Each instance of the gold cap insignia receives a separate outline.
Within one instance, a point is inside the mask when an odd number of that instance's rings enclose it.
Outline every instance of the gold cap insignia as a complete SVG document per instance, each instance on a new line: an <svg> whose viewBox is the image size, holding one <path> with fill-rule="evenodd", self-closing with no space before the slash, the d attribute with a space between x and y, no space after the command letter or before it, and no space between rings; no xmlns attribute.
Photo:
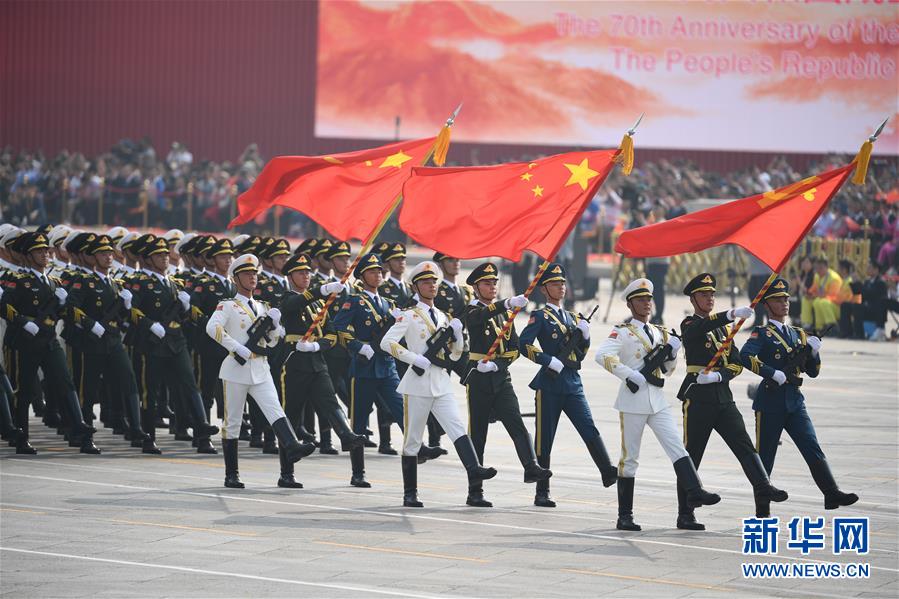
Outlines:
<svg viewBox="0 0 899 599"><path fill-rule="evenodd" d="M712 279L710 275L706 275L701 281L703 283L712 283Z"/></svg>
<svg viewBox="0 0 899 599"><path fill-rule="evenodd" d="M560 266L556 266L551 272L553 274L560 274L561 272L561 268Z"/></svg>

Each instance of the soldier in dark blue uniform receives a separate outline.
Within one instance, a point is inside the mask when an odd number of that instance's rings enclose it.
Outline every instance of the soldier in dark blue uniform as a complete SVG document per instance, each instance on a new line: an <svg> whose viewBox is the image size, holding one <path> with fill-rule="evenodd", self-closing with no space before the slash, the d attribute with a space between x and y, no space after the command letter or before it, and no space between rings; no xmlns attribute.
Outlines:
<svg viewBox="0 0 899 599"><path fill-rule="evenodd" d="M780 438L783 431L790 435L808 465L814 481L824 495L825 510L853 504L859 500L856 494L842 492L835 481L819 443L800 388L803 373L813 378L819 374L821 363L820 353L821 339L815 336L808 336L801 328L787 325L784 321L789 311L789 283L779 277L771 285L762 298L769 318L768 326L755 327L740 353L742 364L764 379L758 389L753 403L756 419L756 447L767 472L771 474ZM768 517L771 503L756 498L756 513L757 517Z"/></svg>
<svg viewBox="0 0 899 599"><path fill-rule="evenodd" d="M403 401L397 390L399 383L394 357L380 350L379 343L386 324L392 321L390 302L378 295L377 291L383 280L383 267L377 255L371 252L361 258L353 274L363 285L363 291L347 297L334 318L334 325L350 354L349 374L350 378L350 410L349 418L355 433L364 434L370 413L375 403L379 401L386 405L392 417L402 428L403 416ZM371 487L364 477L363 448L355 448L350 451L353 468L352 486Z"/></svg>
<svg viewBox="0 0 899 599"><path fill-rule="evenodd" d="M677 395L682 402L684 445L698 470L713 429L719 434L737 458L759 501L786 501L787 493L772 486L770 480L746 430L743 419L734 401L729 382L743 371L737 346L733 343L706 374L705 369L729 334L729 323L738 318L752 318L755 312L748 306L714 313L716 280L711 273L701 273L688 282L683 291L690 299L695 313L685 318L680 325L687 366L687 374ZM683 485L678 484L678 511L677 528L691 530L705 530L705 526L697 521Z"/></svg>
<svg viewBox="0 0 899 599"><path fill-rule="evenodd" d="M571 356L578 362L584 358L590 343L589 323L562 308L566 290L565 268L555 262L547 268L539 281L539 286L548 303L543 308L532 313L527 325L521 334L519 346L522 354L542 367L530 384L536 392L536 435L535 444L538 463L544 468L550 468L550 455L559 419L562 412L566 414L582 438L601 474L604 487L615 485L617 478L617 469L612 464L601 436L594 423L584 392L578 369L563 365L559 355L571 336L578 330L581 336L579 355ZM534 505L542 507L556 507L550 496L548 478L537 482ZM539 349L534 342L539 342Z"/></svg>

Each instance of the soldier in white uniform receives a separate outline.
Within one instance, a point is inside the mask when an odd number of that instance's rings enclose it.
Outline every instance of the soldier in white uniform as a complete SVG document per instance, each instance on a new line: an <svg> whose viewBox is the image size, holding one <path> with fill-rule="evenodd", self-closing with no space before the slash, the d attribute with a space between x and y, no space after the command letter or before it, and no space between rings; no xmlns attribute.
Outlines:
<svg viewBox="0 0 899 599"><path fill-rule="evenodd" d="M280 325L280 310L267 308L265 304L251 298L256 285L259 268L259 259L250 254L245 254L233 261L228 273L235 283L237 295L233 298L220 301L205 327L207 334L228 350L229 354L222 363L219 375L223 382L224 396L224 426L222 430L222 445L226 468L225 487L244 488L238 474L238 441L247 395L251 394L275 432L290 461L295 462L313 453L315 444L299 442L281 406L266 357L255 353L245 345L249 340L249 329L258 318L271 317L275 328L261 340L260 346L274 347L285 331Z"/></svg>
<svg viewBox="0 0 899 599"><path fill-rule="evenodd" d="M414 268L410 275L410 282L419 299L415 306L399 314L394 325L385 334L380 345L382 350L410 365L397 388L404 397L404 439L402 455L402 468L404 483L404 507L423 507L417 496L417 470L418 456L429 412L433 414L452 441L468 474L469 485L494 477L497 470L483 467L478 461L472 441L465 431L453 393L453 387L448 370L434 364L424 355L428 349L428 340L441 329L449 328L453 331L452 340L438 357L457 360L461 357L464 345L461 321L455 318L451 320L445 313L433 306L440 279L438 264L426 260ZM423 374L416 374L416 369L424 370Z"/></svg>
<svg viewBox="0 0 899 599"><path fill-rule="evenodd" d="M661 387L664 381L661 376L670 377L675 368L677 353L681 346L680 339L663 327L649 323L652 307L653 284L647 279L640 278L630 283L621 294L633 316L614 328L598 348L595 359L603 368L622 380L614 408L620 412L622 448L617 481L619 505L617 529L638 531L642 528L633 520L633 494L642 436L646 425L650 427L673 464L679 482L687 492L687 500L692 507L719 503L720 497L703 489L694 465L685 448L667 400ZM653 372L645 376L640 370L644 368L646 355L659 346L666 357Z"/></svg>

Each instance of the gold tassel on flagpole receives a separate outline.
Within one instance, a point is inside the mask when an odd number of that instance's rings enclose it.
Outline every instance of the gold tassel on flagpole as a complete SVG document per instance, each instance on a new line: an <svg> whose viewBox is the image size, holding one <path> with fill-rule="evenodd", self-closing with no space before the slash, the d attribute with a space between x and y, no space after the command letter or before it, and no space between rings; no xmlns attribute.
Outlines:
<svg viewBox="0 0 899 599"><path fill-rule="evenodd" d="M451 127L445 124L440 131L435 142L434 147L433 162L438 166L443 166L445 163L448 150L450 143L450 135Z"/></svg>
<svg viewBox="0 0 899 599"><path fill-rule="evenodd" d="M870 140L866 140L863 144L855 159L856 164L856 168L851 182L856 185L862 185L864 184L873 147L873 142Z"/></svg>
<svg viewBox="0 0 899 599"><path fill-rule="evenodd" d="M882 132L888 120L889 117L884 120L870 137L864 142L854 160L856 167L854 174L851 180L854 185L864 185L874 143Z"/></svg>
<svg viewBox="0 0 899 599"><path fill-rule="evenodd" d="M634 147L633 138L629 132L624 135L619 148L619 152L615 158L615 162L621 164L623 174L627 175L631 174L634 163Z"/></svg>

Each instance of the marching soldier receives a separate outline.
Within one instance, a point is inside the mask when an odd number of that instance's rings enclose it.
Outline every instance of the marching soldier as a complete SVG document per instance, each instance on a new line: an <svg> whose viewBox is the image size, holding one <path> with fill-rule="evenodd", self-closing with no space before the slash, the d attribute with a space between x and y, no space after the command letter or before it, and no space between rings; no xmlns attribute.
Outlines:
<svg viewBox="0 0 899 599"><path fill-rule="evenodd" d="M122 329L131 308L132 294L121 286L121 282L111 278L109 272L113 259L113 243L107 235L98 235L85 250L96 261L95 272L82 276L80 280L73 284L69 297L75 324L83 330L82 340L85 377L83 383L84 405L90 407L100 392L101 379L107 390L111 401L121 401L122 405L115 408L116 413L123 411L127 417L128 435L134 448L142 448L145 440L150 437L142 431L138 388L130 359L122 343Z"/></svg>
<svg viewBox="0 0 899 599"><path fill-rule="evenodd" d="M695 467L680 437L671 411L661 387L664 383L662 375L670 377L675 368L677 354L682 342L663 327L649 323L652 307L653 284L647 279L637 279L629 284L621 294L633 316L615 327L597 350L596 362L622 381L615 404L620 416L622 436L622 454L618 470L618 520L615 527L621 530L638 531L642 528L633 521L633 494L642 436L645 427L649 426L673 464L679 485L685 489L687 505L692 508L719 503L720 497L704 490ZM660 365L651 372L646 373L646 359L654 350L660 357Z"/></svg>
<svg viewBox="0 0 899 599"><path fill-rule="evenodd" d="M317 269L313 273L313 277L312 288L317 287L325 283L340 279L331 276L331 258L328 253L333 243L327 238L316 239L314 244L310 244L309 252Z"/></svg>
<svg viewBox="0 0 899 599"><path fill-rule="evenodd" d="M606 487L615 484L616 474L600 434L594 423L579 374L580 365L590 345L589 323L561 307L566 291L566 272L561 264L553 263L545 270L538 283L547 303L542 309L533 312L519 339L519 350L542 368L530 383L530 388L536 391L537 426L536 431L536 453L539 465L543 468L549 469L552 448L559 420L563 412L568 416L587 447ZM540 507L556 507L549 493L549 482L548 478L537 481L534 505ZM534 342L539 342L539 350ZM522 298L515 300L519 304Z"/></svg>
<svg viewBox="0 0 899 599"><path fill-rule="evenodd" d="M342 291L343 285L338 282L325 283L315 291L308 290L311 279L311 258L306 254L298 254L288 259L282 270L291 287L285 295L281 305L282 323L286 330L285 345L289 350L278 377L281 404L291 423L303 422L307 404L312 404L321 421L327 420L336 431L344 449L363 448L365 437L353 433L337 400L324 356L326 350L337 343L337 337L327 313L308 341L302 340L323 305L323 297ZM302 484L295 481L293 464L281 452L281 477L277 485L292 488L302 488Z"/></svg>
<svg viewBox="0 0 899 599"><path fill-rule="evenodd" d="M469 285L457 285L456 278L460 273L461 261L457 258L451 257L436 251L432 259L439 265L442 275L438 294L435 300L435 306L448 314L452 318L457 318L463 315L466 307L470 304L473 298L473 291ZM443 432L437 420L432 416L428 420L429 445L440 449L443 454L447 452L440 447L440 438ZM453 371L461 377L466 374L468 359L468 341L466 337L464 352Z"/></svg>
<svg viewBox="0 0 899 599"><path fill-rule="evenodd" d="M839 489L820 446L800 388L803 382L802 373L814 378L819 374L821 365L820 350L822 343L818 336L808 336L801 328L784 324L789 311L789 284L785 279L777 278L762 297L769 319L768 325L755 327L740 352L742 364L763 378L753 402L756 420L756 448L768 474L772 471L780 437L784 430L791 437L805 460L816 484L824 496L825 510L855 504L859 497L854 493L844 493ZM763 498L756 497L756 516L763 517L770 516L770 503Z"/></svg>
<svg viewBox="0 0 899 599"><path fill-rule="evenodd" d="M683 291L689 297L695 313L685 318L680 325L687 367L687 374L677 396L682 402L684 444L694 464L698 469L712 431L717 431L739 461L746 476L752 485L756 501L786 501L788 494L772 486L767 473L746 431L743 419L734 401L728 382L743 371L737 348L733 344L708 373L704 370L730 332L729 323L738 318L750 318L755 314L751 307L742 307L714 314L716 279L711 273L701 273L688 282ZM678 484L678 529L705 530L704 525L696 521L693 508L688 505L685 490Z"/></svg>
<svg viewBox="0 0 899 599"><path fill-rule="evenodd" d="M453 395L450 373L443 367L433 364L424 354L428 352L428 340L440 329L452 329L452 341L435 356L444 359L459 360L464 346L461 320L450 317L434 305L439 283L438 265L426 260L411 271L410 281L420 299L415 307L402 312L380 342L380 349L410 365L397 390L405 395L404 411L406 424L402 457L402 468L404 484L404 507L424 507L417 494L417 473L418 455L422 447L422 437L428 416L433 414L450 437L467 472L469 488L478 487L483 480L494 478L496 469L483 467L477 456L472 440L465 432ZM401 345L400 341L405 341L406 348Z"/></svg>
<svg viewBox="0 0 899 599"><path fill-rule="evenodd" d="M511 308L527 306L527 298L521 295L497 302L498 268L493 262L486 262L476 267L465 281L473 288L477 300L466 307L463 320L470 337L469 371L466 387L468 401L469 429L479 462L483 463L484 453L491 413L501 422L512 440L524 471L524 482L531 483L548 479L552 473L538 465L531 437L521 418L518 400L511 382L509 367L519 356L518 344L519 340L513 324L504 335L503 328ZM484 499L482 485L479 481L469 488L467 505L479 507L492 507L492 503ZM494 357L489 361L485 361L490 348L499 336L500 343Z"/></svg>
<svg viewBox="0 0 899 599"><path fill-rule="evenodd" d="M231 239L223 238L216 241L207 251L204 258L213 264L213 269L205 271L205 275L193 277L193 284L191 288L191 324L196 334L192 340L199 362L199 385L207 414L215 401L219 418L224 416L224 401L222 384L218 375L223 361L227 356L227 351L206 334L206 325L221 301L234 297L236 291L228 276L234 253ZM184 278L185 283L191 283L190 278Z"/></svg>
<svg viewBox="0 0 899 599"><path fill-rule="evenodd" d="M369 253L361 258L353 273L364 287L358 294L348 296L334 318L334 325L350 353L350 419L355 433L363 435L374 404L379 401L386 405L397 424L403 422L403 402L397 391L399 381L393 356L389 353L378 351L381 331L390 317L390 303L376 293L383 280L383 268L377 254ZM355 448L350 452L353 471L351 485L366 488L371 486L364 476L364 456L362 448Z"/></svg>
<svg viewBox="0 0 899 599"><path fill-rule="evenodd" d="M382 262L388 269L384 282L378 290L381 295L391 301L400 309L405 309L411 305L413 294L412 288L403 278L406 268L406 260L407 256L405 244L398 242L384 244L387 245L379 252Z"/></svg>
<svg viewBox="0 0 899 599"><path fill-rule="evenodd" d="M46 235L39 233L23 233L15 239L15 250L24 261L21 271L6 279L4 292L0 301L0 313L9 325L4 341L15 355L17 370L16 382L17 386L15 413L17 425L21 432L17 437L16 454L36 454L36 450L28 443L28 415L30 402L40 393L37 372L41 370L48 381L53 381L53 391L59 394L60 403L70 425L70 442L79 445L82 453L99 454L100 450L94 445L92 438L95 429L85 423L74 383L66 364L66 356L56 336L56 324L65 309L68 293L44 273L49 261L49 244Z"/></svg>
<svg viewBox="0 0 899 599"><path fill-rule="evenodd" d="M178 229L172 229L161 235L168 243L170 260L167 274L171 276L177 274L181 269L181 256L177 250L177 246L184 236L184 233Z"/></svg>
<svg viewBox="0 0 899 599"><path fill-rule="evenodd" d="M244 254L233 261L229 269L229 276L235 284L236 296L221 301L206 325L206 334L223 346L229 354L222 363L219 376L223 380L225 403L225 421L222 437L222 445L226 470L224 486L230 488L245 488L239 477L238 462L238 441L247 394L251 394L276 434L287 460L293 463L312 453L315 445L299 442L279 402L275 386L263 348L273 347L284 333L280 323L281 314L276 308L268 309L265 304L252 298L257 282L260 260L251 254ZM250 332L259 318L270 318L271 328L253 348L245 345L251 341Z"/></svg>
<svg viewBox="0 0 899 599"><path fill-rule="evenodd" d="M169 246L164 238L157 238L143 244L142 253L146 261L146 276L133 283L132 320L136 327L141 350L147 357L147 377L152 380L164 382L170 393L183 401L185 409L189 410L198 453L217 453L208 437L218 432L218 428L209 424L202 398L194 377L183 328L183 321L190 308L190 295L178 288L177 283L165 274L169 264ZM155 422L155 411L158 397L150 397L148 421ZM158 387L150 386L151 395L157 395Z"/></svg>

